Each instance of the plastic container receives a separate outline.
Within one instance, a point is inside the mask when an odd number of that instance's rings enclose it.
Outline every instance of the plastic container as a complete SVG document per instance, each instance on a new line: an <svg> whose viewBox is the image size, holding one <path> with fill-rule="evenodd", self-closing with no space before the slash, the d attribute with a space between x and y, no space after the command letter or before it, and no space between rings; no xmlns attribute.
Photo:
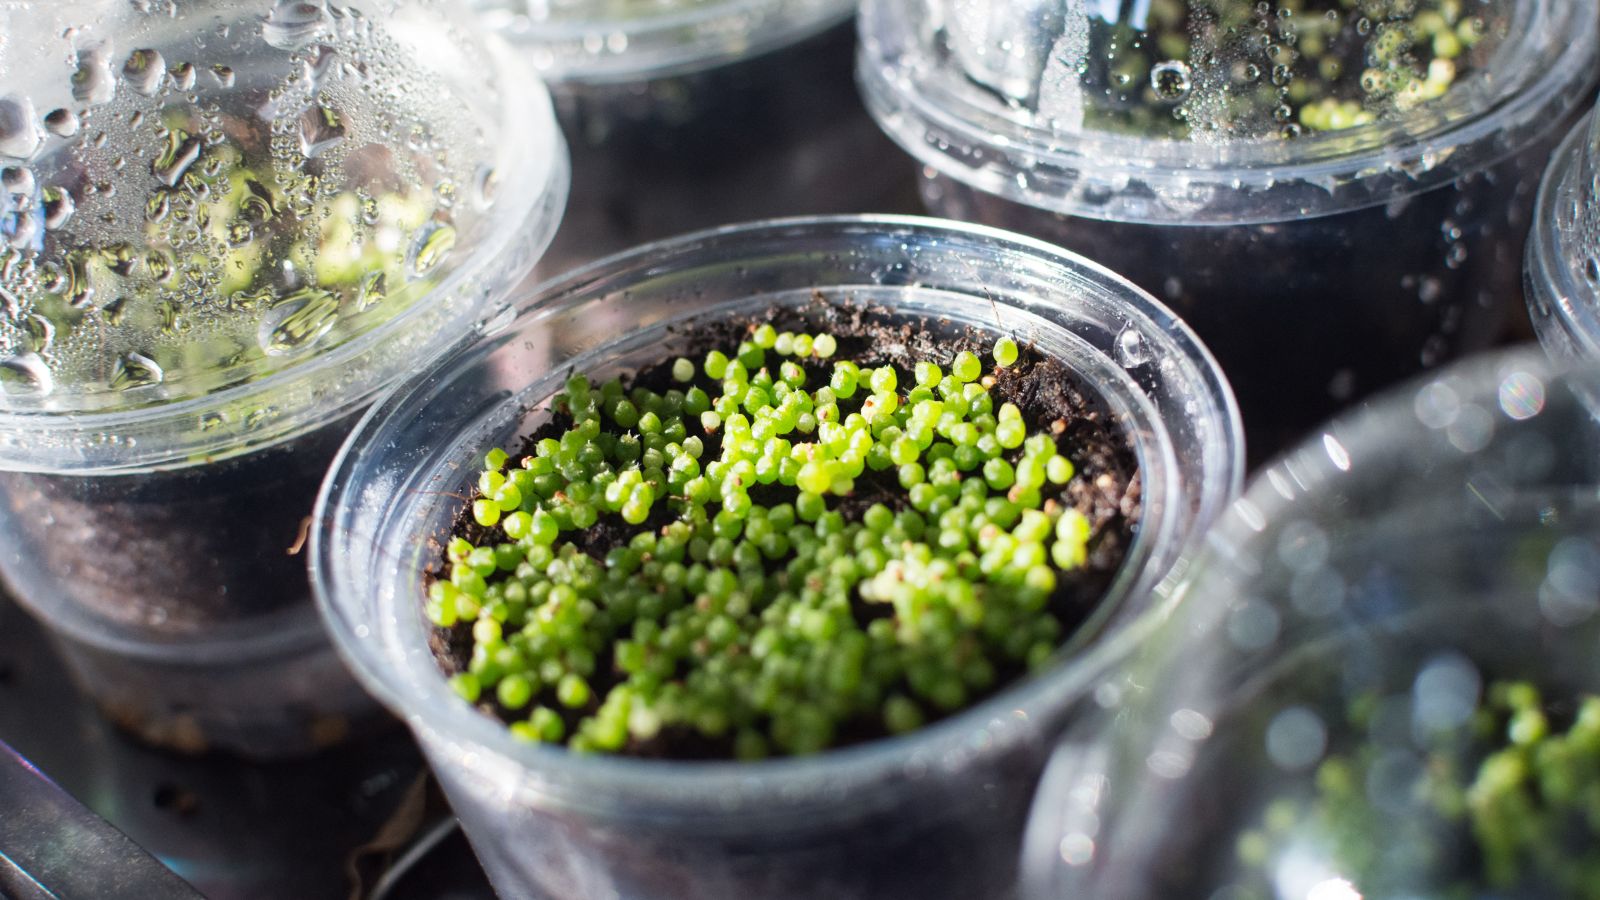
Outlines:
<svg viewBox="0 0 1600 900"><path fill-rule="evenodd" d="M499 31L548 82L573 156L573 198L558 236L538 268L543 277L646 242L700 229L777 216L916 210L913 174L897 165L900 153L867 116L853 83L855 0L660 0L656 2L567 2L528 4L515 0L475 0L487 24Z"/></svg>
<svg viewBox="0 0 1600 900"><path fill-rule="evenodd" d="M1567 732L1579 693L1600 691L1600 668L1592 651L1600 634L1600 509L1595 422L1587 400L1600 378L1592 369L1563 373L1542 356L1524 352L1478 358L1392 393L1360 414L1341 420L1261 474L1213 530L1172 603L1127 632L1125 665L1094 689L1100 712L1080 718L1052 763L1037 798L1027 840L1027 897L1581 896L1522 864L1504 882L1490 882L1480 866L1493 855L1473 831L1509 804L1492 798L1505 784L1484 761L1492 743L1538 738L1501 720L1477 723L1500 683L1527 681L1543 692L1549 735ZM1544 831L1556 860L1590 867L1584 883L1593 888L1593 839L1580 829ZM1559 756L1529 745L1521 763L1528 783L1554 783Z"/></svg>
<svg viewBox="0 0 1600 900"><path fill-rule="evenodd" d="M1024 807L1063 712L1101 663L1095 641L1141 607L1184 552L1188 537L1226 503L1243 471L1239 424L1225 381L1187 329L1145 294L1100 268L1041 243L981 227L910 218L867 217L782 220L696 234L597 262L522 299L502 330L462 345L447 361L398 390L370 413L329 474L312 539L314 585L334 638L365 685L412 726L497 891L506 896L737 897L958 897L999 895L1013 884ZM675 326L715 315L811 304L815 295L947 318L956 326L1009 329L1065 360L1133 438L1142 480L1142 525L1102 604L1072 638L1060 666L922 731L803 758L752 763L666 761L584 756L522 743L452 693L428 644L429 626L421 613L426 571L440 559L433 539L450 532L467 476L487 446L504 446L527 428L574 367L597 379L673 352ZM632 313L630 332L612 325L618 306Z"/></svg>
<svg viewBox="0 0 1600 900"><path fill-rule="evenodd" d="M1557 151L1542 184L1526 261L1526 284L1534 326L1541 342L1555 356L1566 358L1593 358L1600 353L1600 129L1592 114L1576 125Z"/></svg>
<svg viewBox="0 0 1600 900"><path fill-rule="evenodd" d="M1326 416L1383 386L1496 340L1522 313L1518 269L1540 169L1579 106L1591 98L1596 74L1596 11L1591 5L1542 0L1458 4L1228 3L1043 4L1012 0L978 3L865 0L861 13L860 79L867 105L882 126L920 164L924 202L936 214L1005 227L1059 243L1130 277L1188 321L1215 352L1241 398L1254 463L1286 448Z"/></svg>
<svg viewBox="0 0 1600 900"><path fill-rule="evenodd" d="M21 603L50 628L87 693L142 738L187 750L222 748L263 757L308 752L380 714L341 672L317 621L299 552L319 479L357 414L385 387L473 325L532 265L555 227L567 188L565 151L543 88L497 43L452 26L461 9L431 0L388 6L242 0L166 8L109 1L6 12L4 124L0 283L0 573Z"/></svg>

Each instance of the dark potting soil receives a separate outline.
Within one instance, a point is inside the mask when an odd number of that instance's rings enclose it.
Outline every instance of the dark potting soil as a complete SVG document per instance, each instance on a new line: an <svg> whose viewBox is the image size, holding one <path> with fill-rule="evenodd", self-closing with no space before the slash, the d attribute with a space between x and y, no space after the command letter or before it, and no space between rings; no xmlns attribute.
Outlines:
<svg viewBox="0 0 1600 900"><path fill-rule="evenodd" d="M1291 447L1327 418L1377 391L1441 363L1496 343L1512 323L1527 320L1521 280L1522 254L1546 147L1542 144L1456 182L1382 205L1308 219L1239 226L1152 225L1063 216L986 194L940 175L924 185L925 199L938 214L1008 228L1063 245L1127 277L1155 295L1191 326L1215 355L1239 398L1252 468Z"/></svg>
<svg viewBox="0 0 1600 900"><path fill-rule="evenodd" d="M1141 509L1141 481L1131 438L1112 417L1103 404L1064 363L1024 344L1017 364L997 372L990 390L997 403L1015 403L1031 431L1053 434L1059 451L1075 465L1076 476L1046 497L1082 513L1092 526L1085 566L1061 573L1049 606L1068 636L1087 618L1115 576L1138 528ZM831 360L805 363L809 383L824 383L834 360L851 360L864 368L893 365L906 385L915 362L928 359L945 366L956 353L966 349L987 360L995 333L924 317L910 317L887 308L833 300L820 294L805 308L772 308L760 317L745 316L695 324L677 330L685 348L636 373L626 384L660 391L679 386L669 372L678 355L701 360L710 349L731 350L759 324L769 323L781 331L829 333L837 339L838 349ZM892 470L864 471L850 497L830 499L830 507L856 522L872 504L880 502L897 511L910 505ZM714 741L668 728L650 742L629 744L628 755L689 759L725 759L733 757L731 740ZM584 532L561 537L597 560L642 528L663 526L673 517L666 504L658 504L644 526L630 526L609 515ZM446 673L463 672L472 652L471 623L461 623L433 634L432 647ZM836 746L867 741L888 734L877 717L841 728ZM496 540L472 519L469 504L464 504L452 532L478 545ZM527 437L513 459L530 454L539 439L559 436L571 423L559 414ZM594 678L595 706L619 677L603 661ZM721 449L718 435L701 433L697 425L690 428L705 441L705 459L716 459ZM780 502L781 487L769 486L750 491L756 503ZM993 693L1023 675L1021 667L1000 668ZM479 707L509 722L517 717L487 696ZM590 708L567 714L573 719L594 711ZM714 388L700 373L695 383ZM438 572L449 566L441 552ZM786 559L768 563L781 569Z"/></svg>
<svg viewBox="0 0 1600 900"><path fill-rule="evenodd" d="M5 510L0 568L15 596L50 619L60 610L72 619L93 618L126 636L158 640L201 634L217 627L311 601L305 561L297 552L321 481L351 422L342 419L286 443L228 460L151 473L84 476L0 473L0 500Z"/></svg>

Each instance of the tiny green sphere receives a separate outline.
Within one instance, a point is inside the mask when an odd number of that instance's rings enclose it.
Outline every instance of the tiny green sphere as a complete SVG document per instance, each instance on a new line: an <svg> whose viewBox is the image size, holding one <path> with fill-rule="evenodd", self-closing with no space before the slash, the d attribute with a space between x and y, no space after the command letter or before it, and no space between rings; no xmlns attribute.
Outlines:
<svg viewBox="0 0 1600 900"><path fill-rule="evenodd" d="M837 352L837 340L832 334L824 333L815 337L812 348L812 352L815 357L822 359L829 359Z"/></svg>
<svg viewBox="0 0 1600 900"><path fill-rule="evenodd" d="M992 355L996 364L1003 368L1009 367L1016 363L1019 357L1019 347L1011 337L1002 337L994 344Z"/></svg>
<svg viewBox="0 0 1600 900"><path fill-rule="evenodd" d="M584 678L573 673L569 673L561 677L556 689L557 699L562 705L571 708L577 708L585 706L590 701L591 693L590 686Z"/></svg>
<svg viewBox="0 0 1600 900"><path fill-rule="evenodd" d="M774 347L778 334L775 328L769 323L764 323L756 328L752 335L752 339L757 348L770 349Z"/></svg>
<svg viewBox="0 0 1600 900"><path fill-rule="evenodd" d="M680 357L673 362L671 374L674 380L681 383L692 381L695 372L695 368L692 362L685 358Z"/></svg>
<svg viewBox="0 0 1600 900"><path fill-rule="evenodd" d="M707 355L703 368L706 375L711 379L720 381L726 375L730 359L722 352L718 350L712 350Z"/></svg>
<svg viewBox="0 0 1600 900"><path fill-rule="evenodd" d="M500 521L502 511L498 503L489 499L481 498L474 501L472 506L474 519L480 525L484 527L492 527Z"/></svg>
<svg viewBox="0 0 1600 900"><path fill-rule="evenodd" d="M952 373L958 381L965 383L974 381L981 375L982 367L981 362L976 355L968 351L960 351L956 356L952 364Z"/></svg>
<svg viewBox="0 0 1600 900"><path fill-rule="evenodd" d="M517 710L525 706L531 701L533 693L533 686L525 675L513 674L507 676L500 681L496 689L497 698L501 704L508 709Z"/></svg>

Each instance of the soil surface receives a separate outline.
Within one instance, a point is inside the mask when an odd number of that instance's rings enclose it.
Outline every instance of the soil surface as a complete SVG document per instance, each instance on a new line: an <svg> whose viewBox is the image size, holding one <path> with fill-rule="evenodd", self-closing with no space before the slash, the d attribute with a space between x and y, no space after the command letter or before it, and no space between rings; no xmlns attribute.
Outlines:
<svg viewBox="0 0 1600 900"><path fill-rule="evenodd" d="M657 391L686 387L672 380L670 366L681 355L697 361L713 348L729 353L760 324L769 323L781 331L833 334L839 348L830 360L805 360L808 384L825 383L835 361L850 360L864 368L894 365L904 387L917 360L930 360L946 368L956 353L967 349L983 359L996 407L1007 401L1018 406L1031 432L1053 433L1059 452L1073 463L1077 474L1064 486L1047 485L1046 498L1082 512L1092 525L1086 565L1061 573L1050 606L1067 637L1087 618L1117 573L1139 526L1142 486L1131 437L1112 417L1102 402L1065 363L1024 342L1018 362L995 371L990 356L995 332L820 294L804 307L775 307L758 316L732 317L676 329L689 351L673 354L625 379L625 389L640 386ZM897 512L910 504L893 468L878 472L866 468L851 496L828 500L848 521L858 521L871 505L881 502ZM659 503L645 524L633 527L610 515L582 533L564 533L561 538L597 559L642 529L662 527L674 518L666 503ZM667 730L650 742L628 746L628 755L690 759L731 758L731 746ZM472 645L470 622L435 631L430 644L445 673L465 672ZM561 436L571 423L564 415L558 414L527 437L513 459L532 454L539 439ZM493 541L465 503L451 533L479 545ZM840 730L835 747L875 739L888 734L877 719ZM768 505L792 498L793 489L769 485L751 490L751 500ZM687 422L690 434L702 437L707 461L720 455L720 436L702 432L697 423ZM1001 668L993 691L972 697L975 704L1025 674L1019 667ZM603 665L593 678L597 700L618 681ZM485 694L479 708L508 722L518 718ZM694 383L716 395L720 387L698 372ZM436 574L450 566L441 549ZM778 559L767 565L780 570L788 560Z"/></svg>

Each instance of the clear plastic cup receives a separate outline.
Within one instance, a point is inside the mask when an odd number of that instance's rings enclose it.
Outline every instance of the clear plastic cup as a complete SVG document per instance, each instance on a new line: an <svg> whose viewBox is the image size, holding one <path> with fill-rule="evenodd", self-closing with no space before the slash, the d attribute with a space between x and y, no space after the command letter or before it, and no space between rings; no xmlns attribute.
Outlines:
<svg viewBox="0 0 1600 900"><path fill-rule="evenodd" d="M516 0L475 0L486 22L504 36L549 83L562 127L573 152L573 197L559 234L538 268L544 277L643 243L694 230L778 216L914 210L916 202L912 173L897 165L901 155L866 114L853 83L855 0L653 0L649 2L565 2L529 4Z"/></svg>
<svg viewBox="0 0 1600 900"><path fill-rule="evenodd" d="M380 391L472 326L530 268L552 233L568 187L566 153L544 90L499 43L453 25L463 12L445 0L390 5L218 0L175 8L110 0L0 12L11 40L0 51L8 82L0 106L0 480L0 574L20 602L49 627L85 692L139 737L186 750L221 748L263 757L308 752L381 715L346 677L318 625L299 552L319 479L358 414Z"/></svg>
<svg viewBox="0 0 1600 900"><path fill-rule="evenodd" d="M1523 314L1518 269L1537 182L1550 148L1592 92L1596 74L1596 8L1557 0L1501 0L1470 4L1177 0L1127 4L866 0L862 7L859 76L867 105L883 127L919 163L924 202L938 215L996 225L1057 242L1132 278L1189 322L1216 353L1241 398L1253 462L1268 459L1341 407L1421 369L1494 342Z"/></svg>
<svg viewBox="0 0 1600 900"><path fill-rule="evenodd" d="M1190 535L1226 503L1243 471L1238 418L1221 374L1188 329L1142 292L1108 272L1046 244L978 226L893 216L779 220L695 234L597 262L524 297L500 330L463 343L447 360L398 389L369 414L328 475L312 539L313 581L334 639L367 687L412 726L495 888L504 896L887 897L991 897L1013 884L1023 810L1063 712L1101 664L1095 641L1141 608L1181 558ZM875 304L892 311L949 319L952 328L1011 329L1069 365L1134 440L1142 486L1142 525L1102 603L1069 642L1057 667L919 732L802 758L751 763L674 761L585 756L515 741L504 728L453 694L429 645L431 627L422 614L426 572L439 562L437 539L451 532L467 477L486 447L513 445L574 368L600 379L673 353L683 326L712 316L805 306L823 301Z"/></svg>
<svg viewBox="0 0 1600 900"><path fill-rule="evenodd" d="M1542 184L1526 258L1526 285L1534 327L1541 342L1554 355L1564 358L1593 358L1600 354L1600 125L1592 114L1576 125L1556 152Z"/></svg>
<svg viewBox="0 0 1600 900"><path fill-rule="evenodd" d="M1527 756L1487 763L1492 743L1508 736L1504 719L1480 720L1507 682L1529 682L1543 693L1549 734L1566 732L1581 692L1600 692L1595 646L1600 637L1600 431L1589 405L1600 371L1565 371L1537 353L1481 356L1389 394L1361 413L1341 420L1262 473L1211 532L1173 602L1126 632L1127 662L1093 691L1100 710L1081 717L1052 761L1035 803L1027 844L1027 897L1579 896L1552 879L1563 866L1514 865L1499 882L1487 876L1493 839L1473 836L1501 807L1495 769L1511 763L1531 781L1557 778L1555 753L1526 744ZM1550 831L1553 856L1594 867L1593 837Z"/></svg>

